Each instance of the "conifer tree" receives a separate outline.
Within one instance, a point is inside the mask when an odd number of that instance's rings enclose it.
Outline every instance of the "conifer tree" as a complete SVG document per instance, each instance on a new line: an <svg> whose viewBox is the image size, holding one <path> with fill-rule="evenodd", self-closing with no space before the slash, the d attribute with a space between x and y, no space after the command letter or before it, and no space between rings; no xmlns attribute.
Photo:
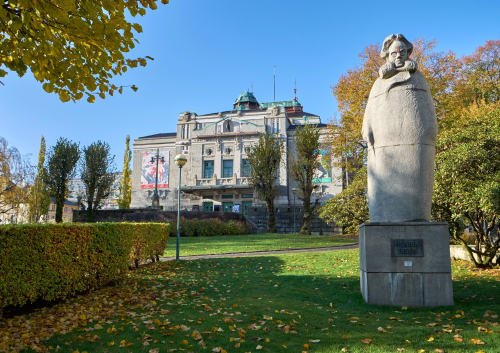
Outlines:
<svg viewBox="0 0 500 353"><path fill-rule="evenodd" d="M130 208L131 198L131 174L130 165L132 157L132 153L130 150L130 135L127 135L126 140L126 148L124 153L124 157L123 176L119 188L119 198L117 202L120 209L126 209Z"/></svg>
<svg viewBox="0 0 500 353"><path fill-rule="evenodd" d="M84 185L85 195L82 197L86 200L87 206L87 221L92 223L95 219L96 210L102 207L106 199L112 194L115 177L115 164L114 160L115 156L110 154L110 146L105 142L99 141L83 148L83 154L80 166L81 179Z"/></svg>
<svg viewBox="0 0 500 353"><path fill-rule="evenodd" d="M35 184L30 188L30 217L31 221L38 222L41 216L48 214L50 202L51 200L47 186L43 180L43 175L45 171L44 162L45 164L46 144L45 139L42 134L41 140L38 161L37 169L37 173L36 177L34 181Z"/></svg>
<svg viewBox="0 0 500 353"><path fill-rule="evenodd" d="M63 210L64 204L68 191L68 183L75 175L77 163L80 157L80 153L78 144L61 137L47 155L46 165L43 180L49 189L49 193L51 197L55 198L56 204L56 209L55 220L57 224L63 221Z"/></svg>

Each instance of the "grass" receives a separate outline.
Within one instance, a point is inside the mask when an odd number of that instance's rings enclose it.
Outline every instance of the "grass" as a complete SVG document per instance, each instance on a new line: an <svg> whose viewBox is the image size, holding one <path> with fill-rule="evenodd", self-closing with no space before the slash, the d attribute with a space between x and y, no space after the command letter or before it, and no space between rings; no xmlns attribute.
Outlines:
<svg viewBox="0 0 500 353"><path fill-rule="evenodd" d="M29 316L17 317L0 324L0 342L7 342L11 346L24 344L45 347L52 352L178 352L399 352L500 352L500 337L499 330L500 270L476 271L466 261L453 261L453 272L455 305L450 307L424 308L409 308L370 306L363 301L359 288L358 250L334 251L231 258L203 259L157 263L135 270L124 283L76 298L63 305L44 309ZM43 339L54 333L50 340Z"/></svg>
<svg viewBox="0 0 500 353"><path fill-rule="evenodd" d="M327 236L313 235L289 234L263 233L265 234L255 234L231 236L197 237L182 237L180 240L180 256L184 256L208 254L213 254L275 250L323 247L357 243L357 236L354 238L348 238L341 236ZM164 256L169 257L175 256L176 246L176 238L171 238L168 243Z"/></svg>

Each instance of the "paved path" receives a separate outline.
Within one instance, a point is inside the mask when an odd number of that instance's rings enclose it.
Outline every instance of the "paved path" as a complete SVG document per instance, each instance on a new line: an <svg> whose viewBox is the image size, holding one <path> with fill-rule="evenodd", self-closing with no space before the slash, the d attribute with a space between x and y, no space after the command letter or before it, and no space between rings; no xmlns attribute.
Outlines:
<svg viewBox="0 0 500 353"><path fill-rule="evenodd" d="M242 257L259 256L292 253L318 252L329 251L343 250L350 249L354 249L358 248L359 243L353 243L344 245L325 247L312 248L292 249L274 250L266 251L244 252L231 253L213 254L200 255L186 256L180 256L180 260L207 259L215 258L236 257ZM159 261L167 261L174 260L176 257L161 257Z"/></svg>

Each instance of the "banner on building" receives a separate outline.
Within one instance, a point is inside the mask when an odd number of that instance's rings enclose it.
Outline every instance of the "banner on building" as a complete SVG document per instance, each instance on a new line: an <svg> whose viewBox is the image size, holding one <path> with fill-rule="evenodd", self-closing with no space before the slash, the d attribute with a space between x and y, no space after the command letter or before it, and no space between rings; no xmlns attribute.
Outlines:
<svg viewBox="0 0 500 353"><path fill-rule="evenodd" d="M141 188L146 189L155 188L156 178L156 162L157 152L146 152L142 154L142 160L141 183ZM169 184L169 151L159 151L158 170L158 188L168 188Z"/></svg>
<svg viewBox="0 0 500 353"><path fill-rule="evenodd" d="M314 176L313 183L330 183L332 182L331 171L330 159L327 153L327 151L323 150L321 150L321 152L318 157L317 161L318 163L316 172Z"/></svg>

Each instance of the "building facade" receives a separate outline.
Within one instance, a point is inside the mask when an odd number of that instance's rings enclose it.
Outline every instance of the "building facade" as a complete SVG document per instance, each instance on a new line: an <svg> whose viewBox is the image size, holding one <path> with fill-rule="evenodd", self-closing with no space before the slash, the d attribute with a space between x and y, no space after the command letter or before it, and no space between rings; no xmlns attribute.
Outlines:
<svg viewBox="0 0 500 353"><path fill-rule="evenodd" d="M74 178L68 181L68 200L72 202L78 204L80 201L80 207L87 207L85 196L85 186L81 178ZM104 202L100 209L118 209L119 189L121 181L123 177L123 172L118 172L113 174L115 175L115 180L112 187L112 192L108 198Z"/></svg>
<svg viewBox="0 0 500 353"><path fill-rule="evenodd" d="M63 213L62 218L63 218L63 222L72 222L73 220L73 210L78 210L79 208L77 203L69 201L70 200L65 200L63 209ZM55 199L52 199L49 205L49 209L48 213L44 219L49 223L55 223L56 207L56 203Z"/></svg>
<svg viewBox="0 0 500 353"><path fill-rule="evenodd" d="M182 113L178 116L177 131L172 133L160 133L135 139L133 146L132 208L141 208L151 206L155 188L156 174L158 174L158 191L161 205L164 210L176 210L179 187L179 169L174 162L175 155L182 154L187 158L187 163L182 169L180 184L181 198L181 210L193 210L239 212L246 214L248 207L264 205L248 182L249 168L247 155L252 145L257 143L260 133L268 132L283 140L287 156L293 149L293 134L296 127L308 123L313 124L322 129L322 137L326 137L326 124L322 124L319 115L304 112L298 100L264 103L259 104L252 92L243 92L233 104L233 109L210 114L198 115L190 110ZM324 204L326 200L341 192L342 188L341 176L342 170L333 167L326 159L320 162L321 167L315 181L321 184L317 195L320 199L320 204ZM275 205L293 205L294 199L291 189L295 187L293 180L289 179L287 158L284 157L279 173L279 194L275 201Z"/></svg>

